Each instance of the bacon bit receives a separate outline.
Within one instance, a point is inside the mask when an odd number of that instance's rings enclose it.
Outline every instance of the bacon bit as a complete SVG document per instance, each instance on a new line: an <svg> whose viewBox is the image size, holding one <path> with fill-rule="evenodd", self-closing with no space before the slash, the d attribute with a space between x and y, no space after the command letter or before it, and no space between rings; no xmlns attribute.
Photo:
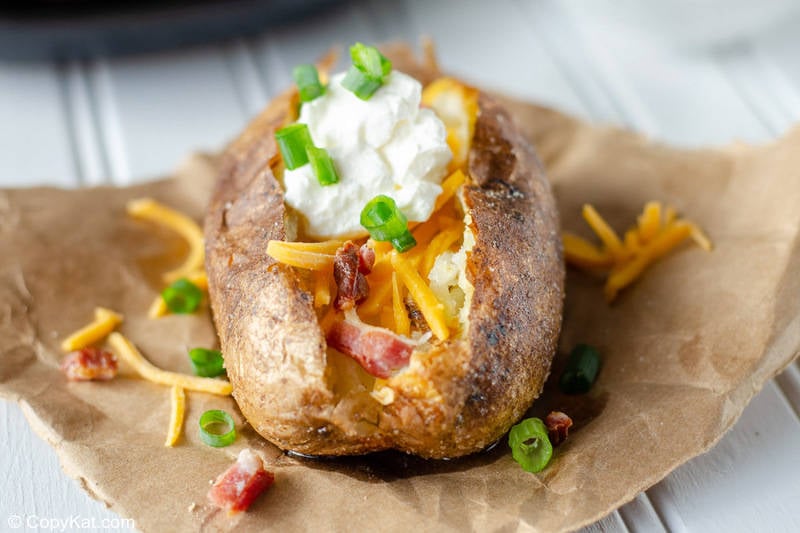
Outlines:
<svg viewBox="0 0 800 533"><path fill-rule="evenodd" d="M363 302L369 294L369 286L362 268L368 268L367 273L371 268L369 254L361 251L356 244L351 241L347 241L336 251L334 261L334 277L338 290L334 303L335 309L346 310L354 308L356 304ZM374 264L374 251L371 258Z"/></svg>
<svg viewBox="0 0 800 533"><path fill-rule="evenodd" d="M421 311L412 298L406 297L404 301L412 327L417 330L423 332L431 331Z"/></svg>
<svg viewBox="0 0 800 533"><path fill-rule="evenodd" d="M116 357L111 352L94 347L87 347L76 351L72 352L66 356L60 367L69 381L111 380L117 375L118 365Z"/></svg>
<svg viewBox="0 0 800 533"><path fill-rule="evenodd" d="M545 419L545 424L547 428L549 440L554 447L559 445L567 439L570 427L573 425L573 421L569 416L562 412L554 411L549 413Z"/></svg>
<svg viewBox="0 0 800 533"><path fill-rule="evenodd" d="M274 481L274 474L264 469L262 461L259 456L249 449L243 449L239 454L236 462L232 465L215 480L208 494L208 499L215 505L227 511L231 515L248 509L256 497L272 485Z"/></svg>
<svg viewBox="0 0 800 533"><path fill-rule="evenodd" d="M394 371L407 365L413 350L412 345L388 330L367 325L360 321L353 311L347 313L346 320L334 323L329 330L326 338L328 345L353 358L371 375L381 378L389 378Z"/></svg>
<svg viewBox="0 0 800 533"><path fill-rule="evenodd" d="M358 270L361 274L368 275L372 271L376 258L375 251L364 243L359 249L359 263Z"/></svg>

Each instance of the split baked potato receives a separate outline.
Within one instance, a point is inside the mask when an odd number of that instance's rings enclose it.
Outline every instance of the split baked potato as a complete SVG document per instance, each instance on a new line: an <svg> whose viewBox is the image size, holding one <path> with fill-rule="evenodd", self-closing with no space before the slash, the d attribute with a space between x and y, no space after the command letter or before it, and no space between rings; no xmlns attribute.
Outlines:
<svg viewBox="0 0 800 533"><path fill-rule="evenodd" d="M453 144L454 166L466 176L446 210L462 224L462 236L450 246L451 254L461 249L466 259L460 266L469 285L460 294L463 313L447 317L447 331L437 336L429 333L410 292L402 301L415 333L410 357L402 367L376 373L329 346L332 325L353 319L318 301L318 274L279 262L266 253L270 242L304 240L302 218L284 203L283 167L274 132L296 118L297 96L294 89L276 98L227 149L205 223L206 257L211 304L234 397L245 417L257 432L283 449L309 455L347 455L394 448L428 458L451 458L479 451L497 440L521 417L541 391L554 354L561 325L564 290L564 273L558 217L553 195L535 153L506 111L492 97L450 80L439 84L439 95L461 91L454 98L470 93L474 107L471 124L452 124L452 117L443 117L448 129L461 127L461 143ZM410 61L401 49L401 55L387 53L395 66L427 84L438 75L432 67ZM380 308L373 318L361 316L368 331L380 331L392 313ZM376 246L378 256L394 266L389 257L398 253ZM407 254L422 253L432 245L421 245ZM382 305L398 310L391 296Z"/></svg>

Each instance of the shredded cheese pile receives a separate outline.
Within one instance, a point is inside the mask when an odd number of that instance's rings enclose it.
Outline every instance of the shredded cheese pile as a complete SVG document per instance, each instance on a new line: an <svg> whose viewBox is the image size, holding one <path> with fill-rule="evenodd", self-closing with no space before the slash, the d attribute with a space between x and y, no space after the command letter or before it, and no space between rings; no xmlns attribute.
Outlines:
<svg viewBox="0 0 800 533"><path fill-rule="evenodd" d="M225 396L231 395L232 387L228 381L187 375L161 369L148 362L131 341L114 330L123 320L122 315L108 309L97 307L93 321L65 338L61 345L62 349L67 352L81 349L108 338L108 343L117 355L136 371L142 378L157 384L170 386L171 411L165 446L171 447L175 445L181 433L185 415L186 390L198 391ZM184 277L206 292L208 285L207 277L204 269L204 246L201 228L189 217L150 198L140 198L129 202L125 208L129 215L165 226L177 232L186 239L190 249L188 256L181 266L164 274L163 279L168 283ZM160 294L153 302L148 311L149 318L157 318L170 313Z"/></svg>
<svg viewBox="0 0 800 533"><path fill-rule="evenodd" d="M421 104L433 109L446 126L448 144L453 154L449 176L441 183L443 191L436 201L433 214L427 221L410 227L418 244L409 253L397 254L388 243L369 240L368 245L376 252L376 260L372 272L366 277L370 287L370 295L358 308L359 317L369 323L390 329L402 335L409 335L411 326L404 300L406 293L414 300L434 335L442 341L451 335L451 320L446 315L444 306L434 293L426 280L438 256L456 246L462 241L465 228L462 214L455 205L454 196L466 179L462 169L466 164L478 111L478 90L450 78L441 78L424 87ZM313 271L315 308L323 308L331 304L333 262L335 251L344 244L340 239L321 242L301 242L269 241L266 253L281 263ZM336 311L331 308L321 316L321 326L326 330L336 318Z"/></svg>
<svg viewBox="0 0 800 533"><path fill-rule="evenodd" d="M158 224L173 230L184 238L189 246L189 252L183 264L177 268L163 274L163 279L167 284L182 278L186 278L203 291L207 291L207 278L204 269L204 241L201 228L187 215L162 204L151 198L138 198L127 203L126 210L130 216ZM169 314L169 309L160 295L153 300L148 310L148 318L156 319Z"/></svg>
<svg viewBox="0 0 800 533"><path fill-rule="evenodd" d="M432 291L426 279L435 261L436 257L460 243L465 229L463 218L458 212L453 200L455 193L465 180L465 176L461 170L456 170L442 182L443 191L437 199L434 213L426 222L418 224L411 229L418 244L410 251L401 255L394 251L389 243L368 240L366 244L375 251L376 259L371 273L366 276L371 291L367 298L358 308L359 317L369 323L382 326L406 336L410 334L410 322L404 301L405 293L409 294L416 303L434 335L441 340L447 339L451 333L443 305ZM333 264L336 250L344 244L340 239L320 242L292 242L271 240L267 245L267 254L283 264L314 271L314 297L315 307L319 308L332 304ZM327 328L337 316L332 306L323 317L321 322L323 329Z"/></svg>
<svg viewBox="0 0 800 533"><path fill-rule="evenodd" d="M608 271L604 292L607 302L613 301L621 290L635 282L650 265L676 248L682 242L690 236L703 250L710 251L713 245L696 224L677 217L675 209L671 207L664 208L660 202L652 201L646 204L634 227L627 230L622 240L617 234L591 205L587 204L583 206L582 214L584 219L602 242L602 246L598 247L582 238L570 233L563 233L564 252L567 263L588 270L603 270Z"/></svg>
<svg viewBox="0 0 800 533"><path fill-rule="evenodd" d="M185 238L190 248L189 254L181 266L163 274L164 282L170 283L176 280L190 275L199 270L203 270L204 262L204 244L202 232L198 225L188 216L161 204L151 198L141 198L130 201L126 207L128 215L160 224L173 230Z"/></svg>
<svg viewBox="0 0 800 533"><path fill-rule="evenodd" d="M124 321L122 315L111 310L101 307L96 307L94 313L94 320L85 326L71 334L61 342L61 347L63 351L68 352L80 350L102 340L120 324Z"/></svg>

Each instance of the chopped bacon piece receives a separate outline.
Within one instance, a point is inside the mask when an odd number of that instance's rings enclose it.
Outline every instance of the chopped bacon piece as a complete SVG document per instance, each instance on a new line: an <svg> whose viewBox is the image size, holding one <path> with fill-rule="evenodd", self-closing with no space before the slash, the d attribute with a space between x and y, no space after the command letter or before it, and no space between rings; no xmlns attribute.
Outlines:
<svg viewBox="0 0 800 533"><path fill-rule="evenodd" d="M573 425L573 421L569 416L562 412L554 411L549 413L545 419L545 424L547 428L549 440L554 447L565 441L568 436L569 428Z"/></svg>
<svg viewBox="0 0 800 533"><path fill-rule="evenodd" d="M336 251L334 261L334 277L338 290L334 303L336 309L345 310L354 308L356 304L365 300L369 293L369 286L362 269L367 267L371 270L368 254L362 253L356 244L351 241L347 241ZM374 251L371 259L374 263Z"/></svg>
<svg viewBox="0 0 800 533"><path fill-rule="evenodd" d="M68 380L73 381L110 380L116 376L118 368L118 364L115 355L108 351L93 347L88 347L69 353L63 361L60 368L65 374Z"/></svg>
<svg viewBox="0 0 800 533"><path fill-rule="evenodd" d="M370 273L374 265L376 257L373 249L369 247L364 243L359 250L359 265L358 269L360 273L366 275Z"/></svg>
<svg viewBox="0 0 800 533"><path fill-rule="evenodd" d="M430 331L430 328L424 316L415 301L411 297L407 297L404 301L412 327L416 330L423 332Z"/></svg>
<svg viewBox="0 0 800 533"><path fill-rule="evenodd" d="M369 374L381 378L389 378L394 371L407 365L414 347L397 335L386 329L374 327L348 317L345 321L333 323L326 338L328 345L355 359Z"/></svg>
<svg viewBox="0 0 800 533"><path fill-rule="evenodd" d="M236 462L232 465L215 480L208 494L209 500L215 505L226 510L231 514L247 510L256 497L272 485L274 481L274 474L264 469L262 461L259 456L249 449L243 449L239 454Z"/></svg>

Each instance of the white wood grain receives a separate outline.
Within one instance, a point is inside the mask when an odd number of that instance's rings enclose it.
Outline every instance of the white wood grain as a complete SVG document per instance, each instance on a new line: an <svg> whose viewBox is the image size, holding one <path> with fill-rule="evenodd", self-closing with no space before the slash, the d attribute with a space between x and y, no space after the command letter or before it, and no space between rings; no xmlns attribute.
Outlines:
<svg viewBox="0 0 800 533"><path fill-rule="evenodd" d="M597 0L598 4L608 5L605 11L594 4L593 19L581 8L580 2L569 0L561 3L579 31L578 37L598 74L617 97L625 102L626 112L635 128L656 137L683 146L727 142L734 136L747 141L764 141L772 137L758 117L751 113L712 55L699 50L676 49L647 39L645 34L637 33L635 28L620 28L613 20L614 8L610 0ZM608 13L608 18L597 16L604 11Z"/></svg>
<svg viewBox="0 0 800 533"><path fill-rule="evenodd" d="M66 117L62 105L62 85L59 74L52 64L21 64L0 62L0 156L0 186L10 186L16 184L49 184L67 186L75 184L77 172L72 156Z"/></svg>
<svg viewBox="0 0 800 533"><path fill-rule="evenodd" d="M630 531L666 532L666 529L662 520L658 515L653 506L647 493L640 493L636 498L619 509L619 515Z"/></svg>
<svg viewBox="0 0 800 533"><path fill-rule="evenodd" d="M269 95L274 95L286 89L292 83L291 70L295 65L312 62L323 55L332 46L337 46L343 54L343 60L346 59L347 47L355 41L374 42L376 36L363 13L351 4L342 4L304 22L302 28L291 26L276 29L253 41L253 48L260 74Z"/></svg>
<svg viewBox="0 0 800 533"><path fill-rule="evenodd" d="M62 474L54 449L33 433L18 406L4 401L0 401L0 433L9 437L0 440L0 474L0 531L59 531L64 521L94 519L99 531L131 531L131 527L121 527L118 515L107 508L103 504L88 497L81 489L77 482ZM20 517L25 528L14 527L14 517ZM74 529L68 526L64 530Z"/></svg>
<svg viewBox="0 0 800 533"><path fill-rule="evenodd" d="M659 509L670 509L675 511L661 514L671 531L800 531L800 515L796 498L800 495L800 453L800 424L774 383L770 382L759 396L748 406L736 427L710 452L681 466L666 479L648 492Z"/></svg>
<svg viewBox="0 0 800 533"><path fill-rule="evenodd" d="M776 379L779 388L794 411L797 418L797 422L800 423L800 365L796 362L791 365L780 375Z"/></svg>
<svg viewBox="0 0 800 533"><path fill-rule="evenodd" d="M63 67L64 85L64 103L73 151L73 158L77 166L77 178L81 185L92 186L109 182L110 170L102 150L96 121L98 120L92 102L85 61L72 60Z"/></svg>
<svg viewBox="0 0 800 533"><path fill-rule="evenodd" d="M240 106L224 53L218 48L197 49L110 61L101 60L91 64L90 75L105 153L110 165L111 176L115 184L126 184L135 179L156 176L174 168L186 154L192 151L217 149L236 134L247 116Z"/></svg>
<svg viewBox="0 0 800 533"><path fill-rule="evenodd" d="M584 103L564 76L553 55L546 50L516 2L505 0L495 0L489 5L479 0L459 1L457 10L451 3L410 0L406 2L411 26L411 36L428 35L434 38L439 54L447 68L465 79L479 82L484 87L500 89L512 95L542 102L568 112L585 116L588 111Z"/></svg>

